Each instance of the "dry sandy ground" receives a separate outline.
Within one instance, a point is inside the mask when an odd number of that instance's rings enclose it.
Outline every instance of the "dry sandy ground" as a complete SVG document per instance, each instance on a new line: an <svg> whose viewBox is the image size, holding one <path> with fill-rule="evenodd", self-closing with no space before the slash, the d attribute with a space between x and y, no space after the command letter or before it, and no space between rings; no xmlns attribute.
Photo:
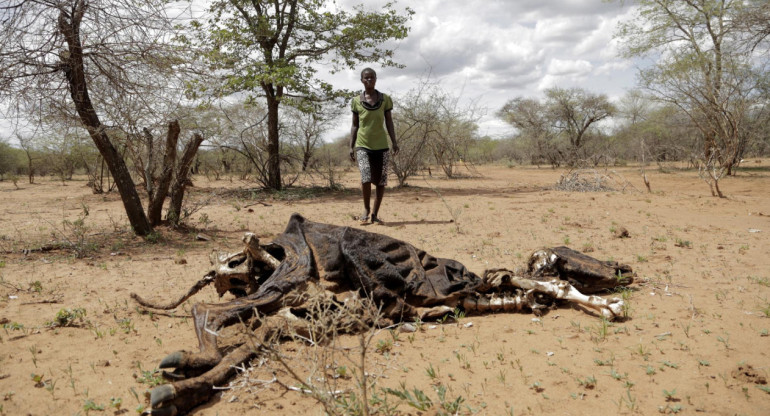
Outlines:
<svg viewBox="0 0 770 416"><path fill-rule="evenodd" d="M635 168L618 169L614 192L564 192L551 190L562 172L531 167L480 167L480 177L453 180L414 178L410 187L389 190L381 215L389 224L368 229L402 239L437 256L457 259L479 274L486 268L522 266L531 250L544 246L568 245L603 260L612 259L632 265L639 277L627 294L630 306L628 320L607 323L581 309L561 307L536 320L529 313L461 317L457 322L424 323L415 334L377 330L368 351L366 369L375 394L398 406L391 414L560 414L649 414L770 415L770 356L770 169L766 160L749 162L738 175L720 182L727 199L713 198L694 171L649 172L653 193L647 193ZM131 236L117 195L92 195L82 180L62 183L41 178L35 185L0 182L0 400L0 415L133 414L147 402L144 395L159 360L172 351L197 347L187 303L172 314L142 312L128 298L133 291L155 299L177 297L207 271L210 250L239 251L242 231L255 231L264 242L281 232L291 213L297 212L315 221L359 227L351 218L361 210L354 172L347 172L342 192L298 190L272 195L244 190L252 184L198 178L191 199L206 203L193 217L194 231L180 233L163 229L155 245ZM200 415L281 414L324 414L323 407L309 396L286 387L299 385L274 360L264 359L234 380L237 385L191 413ZM319 364L312 347L288 342L280 347L301 375ZM357 348L339 351L331 371L343 376L336 381L355 392L356 364L345 361L345 354L356 356ZM53 236L82 242L86 258L76 258L70 250L20 252L50 243ZM381 389L403 389L409 392L422 391L433 405L423 412ZM207 288L192 301L218 302L213 288ZM631 238L617 238L612 234L624 226ZM197 231L213 236L212 241L195 241ZM359 339L348 335L338 342L355 346ZM88 210L81 227L76 222Z"/></svg>

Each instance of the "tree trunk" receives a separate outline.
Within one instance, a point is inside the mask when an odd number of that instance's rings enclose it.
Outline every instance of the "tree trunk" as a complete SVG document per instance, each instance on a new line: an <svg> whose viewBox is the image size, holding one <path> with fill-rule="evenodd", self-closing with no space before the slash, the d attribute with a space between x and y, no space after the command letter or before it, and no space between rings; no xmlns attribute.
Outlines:
<svg viewBox="0 0 770 416"><path fill-rule="evenodd" d="M29 151L25 149L25 152L27 156L28 162L28 178L29 184L34 184L34 167L32 158Z"/></svg>
<svg viewBox="0 0 770 416"><path fill-rule="evenodd" d="M180 132L180 127L178 121L169 122L163 161L163 170L160 175L157 186L153 187L154 191L150 196L147 214L150 222L153 226L160 224L162 215L162 210L163 204L167 196L173 175L176 159L176 154L178 139ZM152 181L151 177L147 180Z"/></svg>
<svg viewBox="0 0 770 416"><path fill-rule="evenodd" d="M186 145L181 159L178 164L174 183L171 189L171 200L166 219L173 224L177 225L180 219L181 213L181 209L185 190L191 165L200 146L204 139L201 135L196 133L190 142Z"/></svg>
<svg viewBox="0 0 770 416"><path fill-rule="evenodd" d="M79 1L72 9L73 13L70 17L62 11L59 17L58 26L68 45L68 51L61 53L62 65L73 101L81 121L107 164L116 184L125 208L130 224L137 235L143 236L152 232L152 228L145 214L137 191L125 162L111 142L94 108L89 96L84 70L83 51L79 32L81 20L88 4Z"/></svg>
<svg viewBox="0 0 770 416"><path fill-rule="evenodd" d="M268 115L268 144L267 148L268 152L267 170L268 178L267 176L268 188L275 190L280 190L282 186L280 166L279 141L279 101L274 97L268 95L267 99Z"/></svg>

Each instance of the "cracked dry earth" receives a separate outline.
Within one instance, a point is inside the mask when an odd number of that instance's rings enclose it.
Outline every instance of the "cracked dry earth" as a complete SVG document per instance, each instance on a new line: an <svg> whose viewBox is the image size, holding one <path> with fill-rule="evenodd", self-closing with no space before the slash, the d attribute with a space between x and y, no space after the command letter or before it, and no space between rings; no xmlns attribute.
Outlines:
<svg viewBox="0 0 770 416"><path fill-rule="evenodd" d="M478 274L486 268L522 266L531 251L544 246L566 245L602 260L612 259L632 266L639 276L625 296L630 306L627 319L614 323L566 305L537 318L527 313L461 317L413 326L414 332L375 330L366 357L368 394L388 402L372 405L383 414L653 414L770 415L770 237L770 160L752 160L720 184L728 199L713 198L694 170L648 171L653 193L648 194L635 167L613 169L614 192L564 192L551 189L562 172L544 168L481 166L480 177L450 180L416 177L407 188L389 189L380 216L388 223L367 228L400 239L438 256L456 259ZM276 194L242 191L253 184L197 177L190 198L201 206L189 222L197 230L178 232L162 229L154 245L131 236L117 195L92 195L83 178L65 183L42 178L31 184L0 183L0 415L135 414L148 404L144 393L159 379L154 371L165 354L181 349L194 350L197 343L188 314L193 302L219 301L211 286L171 313L147 313L128 298L132 291L154 299L171 299L184 292L208 270L210 250L236 251L244 231L254 231L264 243L280 232L293 211L315 221L361 228L352 218L361 211L354 170L344 174L344 191L291 190ZM298 387L303 383L342 393L351 407L350 392L362 393L355 380L360 373L359 336L344 335L325 348L291 341L279 345L281 355L300 380L296 380L273 356L254 360L213 400L191 412L196 415L286 414L324 415L324 407ZM224 346L239 339L237 327L222 334ZM81 248L82 258L66 246L67 240ZM195 240L199 232L211 238L207 241Z"/></svg>

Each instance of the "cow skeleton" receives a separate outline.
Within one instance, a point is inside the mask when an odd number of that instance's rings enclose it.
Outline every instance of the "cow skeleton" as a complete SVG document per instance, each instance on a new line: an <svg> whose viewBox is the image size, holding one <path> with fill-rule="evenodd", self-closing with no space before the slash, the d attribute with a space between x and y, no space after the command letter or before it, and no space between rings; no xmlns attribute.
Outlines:
<svg viewBox="0 0 770 416"><path fill-rule="evenodd" d="M290 311L303 308L311 295L319 295L338 305L343 305L352 297L368 297L379 308L385 319L396 321L439 318L459 308L467 313L512 312L530 310L539 316L556 300L572 302L611 320L621 317L624 311L624 300L614 297L609 299L581 293L575 286L588 293L632 283L633 275L630 267L612 262L602 262L564 247L536 251L531 257L526 272L516 272L504 269L487 270L480 278L454 260L436 258L404 242L358 229L311 222L294 213L285 231L270 244L261 245L255 234L246 233L243 238L244 247L240 252L210 255L212 269L183 296L169 303L148 302L135 294L131 295L141 306L162 309L173 309L212 282L219 296L229 293L235 296L234 300L218 304L195 304L192 312L201 352L176 351L162 360L159 368L176 368L169 376L178 380L155 388L151 391L151 408L144 414L170 416L185 412L211 398L214 385L221 384L232 376L235 368L257 354L247 343L224 355L217 346L217 333L223 327L248 320L258 313L287 322L299 321Z"/></svg>

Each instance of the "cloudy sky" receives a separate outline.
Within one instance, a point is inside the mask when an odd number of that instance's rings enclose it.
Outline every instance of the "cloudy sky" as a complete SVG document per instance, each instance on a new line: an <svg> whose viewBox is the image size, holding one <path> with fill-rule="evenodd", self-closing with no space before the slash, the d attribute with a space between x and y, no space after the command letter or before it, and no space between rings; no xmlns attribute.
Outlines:
<svg viewBox="0 0 770 416"><path fill-rule="evenodd" d="M422 0L414 1L400 0L395 8L410 7L415 13L409 24L411 28L408 38L392 45L395 50L395 61L405 65L404 69L374 67L378 72L378 89L396 97L415 87L421 78L430 72L433 80L439 82L444 89L468 102L474 101L487 111L481 121L479 133L496 138L510 136L511 128L494 116L507 100L518 96L541 97L543 90L554 86L583 88L594 93L603 93L615 100L635 85L636 63L617 57L617 44L612 38L617 22L631 17L633 6L618 1L610 3L600 0ZM346 71L335 75L323 74L324 78L340 88L356 89L361 87L358 71ZM368 9L380 8L387 0L337 0L338 6L347 9L363 2ZM346 115L326 137L332 139L348 133L350 120ZM10 126L7 120L0 119L0 137L10 138Z"/></svg>
<svg viewBox="0 0 770 416"><path fill-rule="evenodd" d="M415 11L408 38L396 44L395 60L407 66L403 69L374 67L378 72L378 89L396 96L413 88L421 77L429 71L445 90L469 100L475 100L488 111L480 124L480 132L496 138L510 135L511 129L493 115L510 99L518 96L541 97L543 90L552 87L579 87L595 93L603 93L615 100L635 85L635 62L618 58L616 42L612 38L617 22L631 17L632 6L618 2L608 3L601 0L430 0L410 1L400 0L396 8L408 6ZM359 73L351 72L330 78L338 87L360 88ZM377 7L385 2L381 0L362 0L366 7ZM361 2L361 0L338 0L338 4L347 7ZM337 137L348 129L346 124L331 134Z"/></svg>

